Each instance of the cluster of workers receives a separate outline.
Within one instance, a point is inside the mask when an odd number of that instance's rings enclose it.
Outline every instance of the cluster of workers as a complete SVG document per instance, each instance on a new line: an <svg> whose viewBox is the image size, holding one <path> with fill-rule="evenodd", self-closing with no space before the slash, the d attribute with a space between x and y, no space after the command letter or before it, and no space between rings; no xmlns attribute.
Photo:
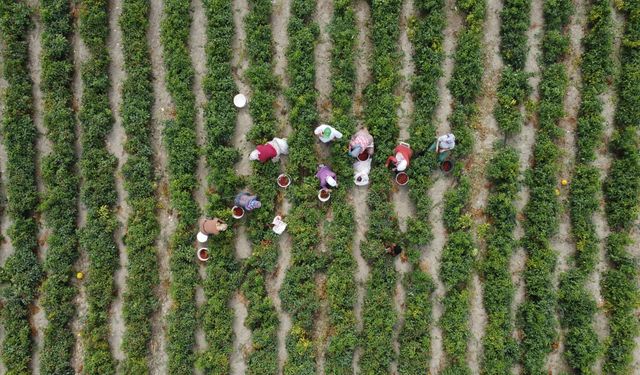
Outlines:
<svg viewBox="0 0 640 375"><path fill-rule="evenodd" d="M348 154L355 159L353 164L355 185L364 186L369 184L369 176L374 148L374 137L364 128L356 132L349 141ZM282 138L275 138L264 144L256 146L249 156L250 160L264 163L268 161L277 162L281 155L287 155L289 150L287 140ZM409 144L400 142L386 161L385 166L396 172L406 172L414 153ZM214 219L205 219L200 222L199 231L197 236L199 249L203 249L210 235L215 235L227 229L227 225L215 217ZM455 145L455 135L447 134L436 138L433 144L429 147L428 151L438 153L438 162L443 162ZM320 189L327 190L338 187L337 175L328 165L319 164L315 177L319 180ZM261 203L256 195L241 191L235 198L234 205L245 211L251 211L261 207ZM330 125L322 124L315 129L314 133L322 143L327 144L343 137L342 133ZM279 235L285 230L286 226L281 216L276 216L270 226ZM398 244L392 244L386 247L386 251L394 256L400 254L402 250Z"/></svg>

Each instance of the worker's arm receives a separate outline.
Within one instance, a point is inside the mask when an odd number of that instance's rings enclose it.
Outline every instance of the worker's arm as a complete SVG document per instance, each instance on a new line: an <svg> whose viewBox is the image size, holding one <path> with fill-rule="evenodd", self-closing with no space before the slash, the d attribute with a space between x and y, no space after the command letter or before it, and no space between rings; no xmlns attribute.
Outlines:
<svg viewBox="0 0 640 375"><path fill-rule="evenodd" d="M393 156L389 156L385 164L385 166L387 169L392 161L395 165L397 163L397 159Z"/></svg>

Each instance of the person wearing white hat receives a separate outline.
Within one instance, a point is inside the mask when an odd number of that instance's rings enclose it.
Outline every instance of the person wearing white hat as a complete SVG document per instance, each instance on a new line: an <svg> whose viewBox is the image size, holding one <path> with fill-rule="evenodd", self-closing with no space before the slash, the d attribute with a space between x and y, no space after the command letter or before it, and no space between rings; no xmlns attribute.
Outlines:
<svg viewBox="0 0 640 375"><path fill-rule="evenodd" d="M314 130L314 134L319 137L320 141L324 143L328 143L335 139L340 139L344 135L334 128L329 125L322 124Z"/></svg>
<svg viewBox="0 0 640 375"><path fill-rule="evenodd" d="M221 232L226 230L228 226L224 222L217 218L211 219L204 219L200 221L199 228L200 230L197 235L197 240L201 243L207 243L209 235L217 235Z"/></svg>
<svg viewBox="0 0 640 375"><path fill-rule="evenodd" d="M337 183L336 179L337 177L336 173L331 170L330 167L323 165L325 164L320 164L317 172L315 176L319 179L320 185L321 188L326 189L330 187L337 187Z"/></svg>

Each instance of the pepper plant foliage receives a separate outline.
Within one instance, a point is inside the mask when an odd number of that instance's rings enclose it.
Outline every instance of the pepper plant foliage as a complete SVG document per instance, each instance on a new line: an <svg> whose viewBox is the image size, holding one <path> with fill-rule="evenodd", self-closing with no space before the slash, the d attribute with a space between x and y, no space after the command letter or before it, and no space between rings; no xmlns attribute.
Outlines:
<svg viewBox="0 0 640 375"><path fill-rule="evenodd" d="M408 245L406 252L414 270L403 279L406 292L406 306L404 326L398 339L400 346L398 361L398 373L405 374L427 373L429 368L430 346L430 327L432 323L432 311L431 298L434 287L432 280L425 271L420 268L420 258L423 247L431 241L432 236L429 217L433 204L425 192L432 183L430 177L434 166L434 158L428 155L415 155L411 162L409 186L410 196L416 206L416 216L408 221L407 237ZM441 66L444 59L442 47L445 22L444 5L441 0L422 0L415 3L417 15L410 25L409 34L415 50L414 60L417 65L411 88L416 108L410 130L411 135L410 142L412 148L419 150L427 149L435 137L434 113L438 102L437 83L443 73Z"/></svg>
<svg viewBox="0 0 640 375"><path fill-rule="evenodd" d="M45 332L41 372L47 374L57 374L72 373L71 358L75 339L70 326L75 313L73 302L77 289L71 284L72 268L78 253L78 240L76 231L78 190L77 161L75 154L75 130L76 124L72 107L72 96L71 84L73 69L71 51L72 20L70 3L66 1L42 1L41 6L42 21L44 25L42 62L43 68L42 85L45 101L44 121L52 144L52 152L43 160L43 176L46 191L42 207L46 224L52 230L47 241L49 246L45 266L47 277L42 286L43 304L48 322Z"/></svg>
<svg viewBox="0 0 640 375"><path fill-rule="evenodd" d="M608 224L613 233L607 239L607 257L613 266L603 275L601 283L603 296L606 302L605 306L609 316L610 337L603 370L609 373L624 374L632 373L633 352L636 345L635 339L640 331L640 324L635 312L640 305L640 291L638 287L638 274L637 261L627 251L633 246L638 246L629 236L630 227L638 220L640 193L640 141L638 135L638 121L640 114L638 103L640 96L640 89L636 79L640 74L640 3L632 1L622 3L622 10L626 16L626 24L623 36L620 59L621 65L618 92L619 101L616 110L614 122L616 128L609 147L612 158L612 164L604 186L605 210Z"/></svg>
<svg viewBox="0 0 640 375"><path fill-rule="evenodd" d="M538 127L533 155L534 160L533 165L526 175L526 181L530 191L530 198L524 210L524 236L522 243L528 255L524 276L526 287L526 298L518 313L518 325L523 331L523 338L521 344L521 352L524 369L527 373L539 373L545 371L545 360L556 338L557 323L554 314L556 294L552 284L552 277L555 269L556 255L549 242L551 237L557 233L560 205L555 194L557 175L559 171L558 158L560 154L556 143L561 133L557 125L563 114L563 100L568 82L565 66L561 62L568 45L566 31L572 6L568 0L544 2L545 27L542 45L542 76L539 84L540 98L538 105Z"/></svg>
<svg viewBox="0 0 640 375"><path fill-rule="evenodd" d="M161 39L163 47L164 64L167 70L166 79L167 88L175 105L175 117L165 122L164 139L168 157L169 191L171 206L178 219L178 224L170 240L170 269L172 276L170 291L173 306L167 318L168 327L167 344L169 372L173 374L189 374L193 372L195 357L194 353L196 322L195 285L199 282L193 249L197 221L200 213L193 196L197 182L195 176L198 154L195 129L195 98L192 88L194 73L190 58L188 47L189 34L191 21L189 11L190 2L186 0L166 0L164 4L164 17L161 24Z"/></svg>
<svg viewBox="0 0 640 375"><path fill-rule="evenodd" d="M594 1L589 12L587 33L582 41L584 48L581 67L583 80L581 105L578 116L576 164L571 186L569 201L573 237L576 244L575 267L560 277L558 297L562 325L567 329L565 349L565 355L570 366L580 373L589 374L594 372L593 367L602 352L600 342L593 326L597 303L584 286L589 276L595 269L598 259L599 240L592 217L599 207L600 181L600 173L592 163L595 158L595 149L602 141L604 120L602 114L603 106L600 97L606 87L606 82L612 72L612 28L611 9L608 1Z"/></svg>
<svg viewBox="0 0 640 375"><path fill-rule="evenodd" d="M86 283L88 306L87 320L83 330L83 338L85 347L84 368L88 373L113 373L117 364L112 356L109 344L109 312L115 289L113 276L118 264L118 250L113 236L116 228L115 207L117 199L114 175L116 164L115 157L109 153L106 147L106 139L112 127L113 120L108 97L110 86L108 75L110 60L107 49L108 23L108 2L103 0L85 0L80 3L79 12L79 27L80 35L92 56L82 65L83 95L78 117L82 131L82 155L80 161L80 169L83 179L81 198L87 209L87 223L80 233L80 244L87 252L89 259L88 277Z"/></svg>
<svg viewBox="0 0 640 375"><path fill-rule="evenodd" d="M473 0L469 1L458 1L457 5L466 18L458 40L457 50L454 55L455 63L454 70L448 86L453 99L453 110L449 119L451 130L456 136L456 147L453 153L458 160L455 170L456 186L445 194L443 216L444 225L449 235L442 254L440 273L446 292L443 301L444 310L440 323L443 333L443 345L447 358L446 373L470 373L466 360L467 344L470 333L468 322L470 303L468 289L472 270L475 263L475 245L470 229L472 220L468 212L471 184L462 167L463 163L460 159L469 155L473 146L472 122L476 120L477 108L477 100L480 94L483 68L482 29L486 6L484 0Z"/></svg>
<svg viewBox="0 0 640 375"><path fill-rule="evenodd" d="M37 244L37 228L34 216L38 203L38 198L35 178L36 164L35 143L37 131L31 117L33 109L32 96L32 84L28 69L28 31L32 28L30 8L22 2L10 2L2 1L0 5L0 37L3 43L3 75L8 84L4 97L5 107L3 113L1 129L5 149L7 153L7 212L13 223L8 232L14 251L13 255L8 258L0 274L0 280L8 285L0 291L3 307L0 311L5 334L2 344L2 361L6 366L7 374L19 374L28 373L32 347L31 332L29 324L29 308L35 300L37 288L42 276L42 268L36 258Z"/></svg>
<svg viewBox="0 0 640 375"><path fill-rule="evenodd" d="M204 116L207 139L205 154L209 170L207 216L230 220L230 208L240 180L233 167L239 156L230 139L235 129L236 112L230 101L236 91L231 69L233 26L233 20L231 2L222 0L205 0L204 5L208 21L206 49L208 66L208 72L203 88L208 98ZM199 318L203 326L209 347L198 359L197 366L208 374L228 374L230 370L230 358L233 342L233 312L228 303L238 286L239 267L234 258L233 231L228 230L210 238L210 246L215 246L216 256L209 259L207 263L207 276L204 282L206 301Z"/></svg>
<svg viewBox="0 0 640 375"><path fill-rule="evenodd" d="M150 53L146 35L149 24L149 4L142 0L128 0L123 3L120 25L122 29L123 43L124 66L127 77L123 84L122 122L127 138L124 148L128 155L127 160L123 167L124 186L128 194L128 204L131 210L127 224L127 230L124 240L128 252L127 279L127 287L124 297L123 313L126 325L126 329L123 338L123 349L126 355L123 365L123 372L128 373L145 373L151 370L147 359L150 353L151 327L149 317L156 312L159 305L154 289L159 283L156 240L160 230L156 216L157 197L155 191L157 178L154 173L152 143L151 145L152 127L151 113L154 100L153 95Z"/></svg>

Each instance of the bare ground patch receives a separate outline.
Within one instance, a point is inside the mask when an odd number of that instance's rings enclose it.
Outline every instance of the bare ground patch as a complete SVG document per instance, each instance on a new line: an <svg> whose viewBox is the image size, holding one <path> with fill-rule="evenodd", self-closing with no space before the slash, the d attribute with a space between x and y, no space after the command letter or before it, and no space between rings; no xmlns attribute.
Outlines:
<svg viewBox="0 0 640 375"><path fill-rule="evenodd" d="M328 28L332 18L334 9L333 0L318 0L317 3L315 18L319 28L320 34L314 51L315 59L315 87L318 92L317 105L320 121L325 122L329 120L331 116L331 102L330 97L332 88L331 85L331 52L332 46L330 37L328 32Z"/></svg>
<svg viewBox="0 0 640 375"><path fill-rule="evenodd" d="M153 123L152 142L154 157L155 174L160 177L158 184L158 217L160 228L160 234L157 242L159 275L160 283L156 291L160 304L160 308L152 318L152 330L150 367L152 374L163 374L167 373L168 358L166 350L166 318L172 302L169 293L169 286L171 282L171 277L169 263L170 256L168 246L170 236L174 232L177 225L177 219L169 208L167 165L167 156L163 141L164 121L172 118L175 111L172 101L165 84L165 77L166 73L162 58L163 51L160 39L160 27L163 11L163 2L153 0L150 4L149 15L150 25L147 36L151 52L151 58L154 96L155 100L153 107L152 119Z"/></svg>

